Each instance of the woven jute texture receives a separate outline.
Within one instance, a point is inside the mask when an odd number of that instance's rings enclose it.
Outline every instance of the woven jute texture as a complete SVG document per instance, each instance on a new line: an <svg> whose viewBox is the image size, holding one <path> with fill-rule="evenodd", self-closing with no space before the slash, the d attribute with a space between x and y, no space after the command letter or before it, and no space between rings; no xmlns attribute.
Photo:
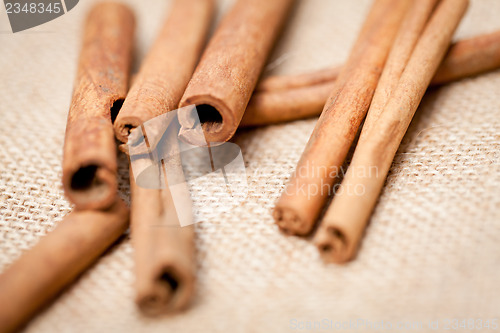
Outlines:
<svg viewBox="0 0 500 333"><path fill-rule="evenodd" d="M374 331L376 322L411 325L412 331L429 331L428 320L438 320L442 331L447 319L493 319L500 315L500 70L453 83L427 93L398 152L356 260L344 266L322 264L310 239L282 236L272 221L271 210L301 154L315 124L315 119L306 120L238 132L234 140L242 149L248 176L248 196L244 203L213 219L196 224L198 286L194 301L189 310L177 315L151 319L141 316L133 302L133 252L130 236L126 236L31 322L26 330L30 332L137 332L146 329L153 332L276 332L296 331L310 324L321 330L332 330L342 322L362 320L366 326L346 327L348 331ZM63 196L61 185L61 160L65 126L80 45L83 19L94 1L84 0L67 14L51 22L25 32L11 34L5 11L0 11L0 236L0 272L54 227L72 207ZM264 75L303 72L343 63L372 1L299 0ZM161 0L129 1L138 17L136 70L150 46L168 10L169 2ZM500 0L475 0L455 35L464 38L499 29ZM128 201L129 195L126 158L120 159L120 193ZM231 1L219 2L218 18L229 8ZM318 321L327 320L318 328Z"/></svg>

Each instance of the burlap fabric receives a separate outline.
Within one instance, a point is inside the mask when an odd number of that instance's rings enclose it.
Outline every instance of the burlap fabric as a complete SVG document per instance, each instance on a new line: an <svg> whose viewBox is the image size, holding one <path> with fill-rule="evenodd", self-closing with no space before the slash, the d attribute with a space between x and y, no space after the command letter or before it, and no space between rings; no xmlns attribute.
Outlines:
<svg viewBox="0 0 500 333"><path fill-rule="evenodd" d="M492 319L500 315L500 72L496 71L435 89L426 95L396 157L357 259L346 266L323 265L311 240L282 236L274 224L270 212L301 153L315 124L315 119L239 132L234 141L242 147L249 180L249 193L245 203L217 218L196 225L198 272L198 288L193 306L182 314L156 319L145 319L136 309L133 300L133 250L128 235L27 326L27 332L111 331L202 332L276 332L293 331L325 319L321 330L334 330L336 324L350 320L365 320L365 326L344 328L353 331L374 331L376 323L413 323L413 331L429 331L428 320L439 320L439 329L444 331L447 319ZM72 207L63 196L60 179L63 137L79 50L82 21L94 1L85 0L65 16L23 33L11 34L5 11L0 11L0 121L0 270L4 269L54 227ZM303 0L298 3L266 70L266 74L303 72L343 62L367 12L370 0L345 1ZM137 66L152 42L168 8L168 2L159 0L130 2L138 17ZM500 0L475 0L455 36L462 38L499 29ZM122 158L120 166L120 190L124 199L129 197L126 160ZM228 8L230 0L219 5L219 17Z"/></svg>

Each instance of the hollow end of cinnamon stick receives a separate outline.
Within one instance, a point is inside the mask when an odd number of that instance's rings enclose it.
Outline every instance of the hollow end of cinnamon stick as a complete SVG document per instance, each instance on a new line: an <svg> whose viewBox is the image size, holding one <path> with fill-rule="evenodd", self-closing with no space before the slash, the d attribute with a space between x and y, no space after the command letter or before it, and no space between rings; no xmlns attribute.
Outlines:
<svg viewBox="0 0 500 333"><path fill-rule="evenodd" d="M318 249L322 260L326 263L338 263L336 264L344 263L352 259L354 255L345 232L338 227L328 226L324 230L320 230L316 236L314 242Z"/></svg>
<svg viewBox="0 0 500 333"><path fill-rule="evenodd" d="M79 210L94 209L105 209L115 202L117 193L117 172L116 145L110 118L119 111L123 99L116 96L110 96L106 101L102 102L103 106L96 103L102 110L108 110L108 116L100 115L76 121L68 120L64 150L62 183L66 196ZM70 117L76 112L70 111Z"/></svg>
<svg viewBox="0 0 500 333"><path fill-rule="evenodd" d="M195 286L194 275L187 267L185 268L181 265L176 265L172 264L164 267L156 274L156 278L146 289L138 291L136 303L141 311L145 314L151 316L156 316L167 313L180 311L186 308L191 301Z"/></svg>
<svg viewBox="0 0 500 333"><path fill-rule="evenodd" d="M131 60L135 22L133 11L125 5L113 2L102 2L92 8L87 18L84 28L83 40L73 94L68 114L63 157L63 187L68 198L78 210L97 209L105 209L111 206L116 199L117 185L116 175L117 171L116 146L112 121L117 117L127 93Z"/></svg>
<svg viewBox="0 0 500 333"><path fill-rule="evenodd" d="M115 202L117 185L116 172L105 166L99 163L91 163L84 165L75 167L74 169L66 171L63 176L63 181L65 193L69 200L77 205L80 210L88 209L103 209L109 207Z"/></svg>
<svg viewBox="0 0 500 333"><path fill-rule="evenodd" d="M311 224L306 222L300 215L299 212L291 207L281 206L277 205L274 210L272 214L275 221L281 231L285 234L289 235L306 236L311 233L312 229Z"/></svg>
<svg viewBox="0 0 500 333"><path fill-rule="evenodd" d="M181 107L192 105L196 105L198 120L194 113L188 112L179 113L179 122L181 126L179 134L179 138L187 143L194 145L206 145L206 142L213 143L222 143L228 141L235 133L238 125L232 113L227 105L221 100L211 95L199 95L192 96L181 103ZM200 133L194 127L200 124L203 131L204 137L200 137Z"/></svg>
<svg viewBox="0 0 500 333"><path fill-rule="evenodd" d="M129 117L122 117L114 123L114 130L116 138L121 142L126 144L129 136L133 130L140 126L144 122L138 117L131 116Z"/></svg>

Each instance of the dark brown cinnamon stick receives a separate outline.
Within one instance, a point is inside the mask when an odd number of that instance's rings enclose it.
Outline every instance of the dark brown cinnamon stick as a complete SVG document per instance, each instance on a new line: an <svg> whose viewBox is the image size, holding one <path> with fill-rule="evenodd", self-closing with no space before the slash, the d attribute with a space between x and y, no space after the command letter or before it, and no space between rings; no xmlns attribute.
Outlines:
<svg viewBox="0 0 500 333"><path fill-rule="evenodd" d="M0 275L0 332L13 332L22 326L45 304L55 297L60 291L74 280L119 238L128 227L128 209L122 200L117 200L107 211L75 211L66 216L55 229L45 236L31 249L26 252Z"/></svg>
<svg viewBox="0 0 500 333"><path fill-rule="evenodd" d="M188 85L180 103L181 108L195 103L206 140L210 142L224 142L230 139L236 131L272 46L285 19L293 0L238 0L231 10L223 19L209 43ZM180 135L183 140L195 144L199 143L199 134L192 129L197 125L197 121L187 114L179 115L179 121L182 127Z"/></svg>
<svg viewBox="0 0 500 333"><path fill-rule="evenodd" d="M116 174L117 170L116 153L112 120L127 92L134 30L134 17L129 7L116 3L100 3L92 9L85 24L84 37L73 96L68 116L64 148L63 169L63 186L67 197L79 209L100 209L108 207L115 201L117 187Z"/></svg>
<svg viewBox="0 0 500 333"><path fill-rule="evenodd" d="M341 67L334 67L297 75L272 76L263 80L257 87L248 105L240 124L241 127L266 125L318 116L321 112L325 102L334 86ZM458 41L452 44L431 82L431 86L439 85L500 68L500 31L494 32Z"/></svg>
<svg viewBox="0 0 500 333"><path fill-rule="evenodd" d="M116 136L121 142L126 143L130 131L139 126L146 121L172 110L177 109L180 99L193 72L202 50L213 17L214 7L214 0L175 0L169 10L168 16L154 44L146 57L114 124Z"/></svg>

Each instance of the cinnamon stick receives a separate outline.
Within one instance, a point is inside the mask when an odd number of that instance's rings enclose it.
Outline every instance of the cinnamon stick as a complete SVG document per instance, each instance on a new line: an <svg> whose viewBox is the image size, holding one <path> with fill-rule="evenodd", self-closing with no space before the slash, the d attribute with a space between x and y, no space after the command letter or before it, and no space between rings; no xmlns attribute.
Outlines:
<svg viewBox="0 0 500 333"><path fill-rule="evenodd" d="M109 207L116 200L117 184L116 175L117 171L116 152L112 121L127 92L135 21L132 11L124 5L110 2L97 4L90 12L85 25L83 42L73 96L68 116L64 148L63 169L62 181L66 196L79 209L100 209Z"/></svg>
<svg viewBox="0 0 500 333"><path fill-rule="evenodd" d="M383 76L388 80L377 88L376 96L380 99L374 98L360 136L353 158L341 187L327 211L316 236L315 240L324 261L342 263L353 258L359 245L361 238L399 145L422 98L451 41L452 36L468 6L468 0L442 0L425 29L401 75L393 75L387 71L395 67L385 67ZM388 60L394 63L405 59L401 56L396 55ZM359 191L348 190L358 188ZM368 169L375 172L366 172Z"/></svg>
<svg viewBox="0 0 500 333"><path fill-rule="evenodd" d="M336 80L340 73L343 66L334 66L315 71L292 75L284 75L268 76L260 81L255 89L255 92L269 92L288 91L288 90L306 87L327 83L331 83Z"/></svg>
<svg viewBox="0 0 500 333"><path fill-rule="evenodd" d="M132 229L132 237L135 251L136 295L136 303L141 311L148 315L157 315L184 309L190 302L194 294L195 277L194 229L193 225L181 227L173 202L172 195L168 188L159 190L142 188L131 181L132 191L131 221Z"/></svg>
<svg viewBox="0 0 500 333"><path fill-rule="evenodd" d="M121 236L128 226L128 207L119 199L106 211L75 211L66 216L55 229L45 236L31 249L26 252L0 275L0 332L12 332L24 326L32 316L81 274Z"/></svg>
<svg viewBox="0 0 500 333"><path fill-rule="evenodd" d="M193 104L197 106L197 113L207 141L212 142L224 142L230 139L236 131L267 58L289 11L293 0L238 0L225 16L210 41L188 85L180 103L180 108ZM180 137L188 143L198 144L199 135L194 128L198 124L197 119L193 119L192 114L187 113L178 116L181 127Z"/></svg>
<svg viewBox="0 0 500 333"><path fill-rule="evenodd" d="M320 115L322 110L329 95L335 87L335 80L296 88L264 91L260 92L258 91L253 94L239 126L244 127L261 126L308 118Z"/></svg>
<svg viewBox="0 0 500 333"><path fill-rule="evenodd" d="M335 180L339 175L335 166L341 166L367 111L383 67L402 19L411 1L389 0L376 0L370 11L360 34L328 100L294 173L277 203L272 216L282 231L289 234L304 235L310 233L330 192Z"/></svg>
<svg viewBox="0 0 500 333"><path fill-rule="evenodd" d="M266 125L312 117L320 115L325 101L335 85L335 81L341 68L338 66L304 74L294 75L272 76L265 79L258 85L248 105L239 127ZM443 84L496 69L500 67L500 31L493 32L458 41L452 44L431 82L431 86Z"/></svg>
<svg viewBox="0 0 500 333"><path fill-rule="evenodd" d="M467 39L457 43L450 48L448 52L433 78L432 84L442 84L461 78L475 75L496 69L500 67L500 30L494 32Z"/></svg>
<svg viewBox="0 0 500 333"><path fill-rule="evenodd" d="M190 302L194 293L195 273L194 227L190 225L182 226L181 215L188 223L192 223L192 204L182 170L179 148L177 144L178 129L174 131L168 130L164 138L155 149L163 150L158 153L162 156L169 156L168 160L162 160L159 165L147 157L135 156L131 150L131 161L133 173L131 175L131 234L135 251L136 291L136 303L143 313L150 315L155 315L184 309ZM136 182L144 171L149 181L139 186ZM180 206L174 204L173 195L175 195L177 204L180 197L183 201ZM169 185L175 185L175 193ZM146 136L146 129L141 132Z"/></svg>
<svg viewBox="0 0 500 333"><path fill-rule="evenodd" d="M194 231L192 226L181 227L179 214L191 214L192 206L187 188L175 193L171 192L165 174L160 165L151 160L151 156L163 148L170 149L168 155L179 156L176 138L179 130L166 130L171 124L175 114L168 112L176 109L200 55L214 13L214 0L176 0L171 7L168 18L154 44L147 56L115 122L115 132L118 139L123 142L129 142L128 146L121 146L131 157L131 234L135 251L136 293L136 304L142 312L148 315L155 315L184 309L189 303L194 293L195 278ZM146 177L152 177L153 185L149 188L139 186L135 179L148 168ZM172 195L185 198L184 207L175 207ZM177 169L177 178L183 178L180 160L169 167ZM170 137L167 143L163 142L165 135L175 135L175 138ZM143 138L134 137L134 133L141 133ZM176 188L184 182L178 179ZM157 180L153 177L165 177ZM171 158L170 162L177 161Z"/></svg>
<svg viewBox="0 0 500 333"><path fill-rule="evenodd" d="M145 59L114 124L116 137L122 142L126 144L128 136L132 130L148 120L165 113L176 109L201 53L214 12L214 0L175 0L169 10L169 14L154 44Z"/></svg>

